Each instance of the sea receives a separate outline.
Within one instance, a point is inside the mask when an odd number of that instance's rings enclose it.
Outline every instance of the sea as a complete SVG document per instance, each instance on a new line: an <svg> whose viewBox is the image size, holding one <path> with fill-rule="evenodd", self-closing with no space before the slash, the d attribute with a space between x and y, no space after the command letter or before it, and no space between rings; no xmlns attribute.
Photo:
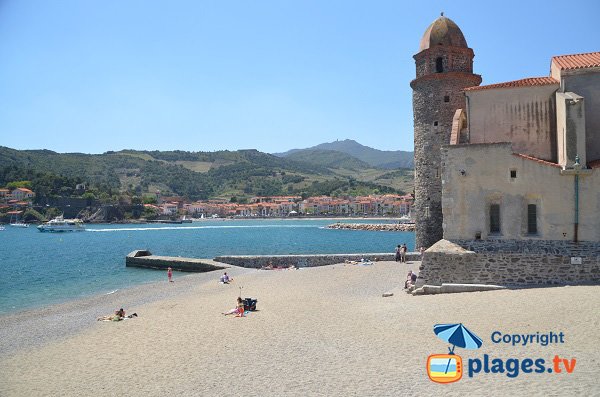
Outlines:
<svg viewBox="0 0 600 397"><path fill-rule="evenodd" d="M398 244L406 243L410 252L414 250L415 237L413 232L387 232L325 229L327 225L334 223L339 220L276 219L244 220L214 220L210 219L186 224L101 225L86 225L86 231L69 233L41 233L33 226L26 228L15 228L8 226L0 233L0 314L32 309L93 295L109 294L121 289L165 279L164 271L125 267L125 256L136 249L147 249L157 255L190 257L195 258L213 258L220 255L320 254L349 253L391 253ZM394 223L394 220L342 220L347 223Z"/></svg>

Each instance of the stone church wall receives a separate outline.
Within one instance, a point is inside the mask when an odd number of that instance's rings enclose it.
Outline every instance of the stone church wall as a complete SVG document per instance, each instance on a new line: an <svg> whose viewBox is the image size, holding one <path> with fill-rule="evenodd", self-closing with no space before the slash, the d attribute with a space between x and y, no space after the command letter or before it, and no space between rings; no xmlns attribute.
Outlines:
<svg viewBox="0 0 600 397"><path fill-rule="evenodd" d="M493 284L511 286L543 285L596 284L600 283L600 244L593 242L575 243L568 241L524 241L520 240L476 241L457 240L453 241L442 240L425 252L420 269L419 278L423 284L440 285L444 283ZM573 257L576 264L571 264Z"/></svg>

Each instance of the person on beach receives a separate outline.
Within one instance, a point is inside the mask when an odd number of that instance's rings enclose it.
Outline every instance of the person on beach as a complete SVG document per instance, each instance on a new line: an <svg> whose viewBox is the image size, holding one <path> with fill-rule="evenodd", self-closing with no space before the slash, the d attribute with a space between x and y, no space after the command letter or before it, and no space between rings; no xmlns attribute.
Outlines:
<svg viewBox="0 0 600 397"><path fill-rule="evenodd" d="M402 263L406 263L406 259L407 247L405 243L403 243L401 247L401 261Z"/></svg>
<svg viewBox="0 0 600 397"><path fill-rule="evenodd" d="M407 275L404 288L406 289L415 284L417 279L417 275L411 270L410 269Z"/></svg>
<svg viewBox="0 0 600 397"><path fill-rule="evenodd" d="M395 250L395 261L398 262L401 260L401 245L397 245L397 246Z"/></svg>
<svg viewBox="0 0 600 397"><path fill-rule="evenodd" d="M423 256L424 251L425 253L425 249L422 245L422 247L420 247L419 251L421 256Z"/></svg>
<svg viewBox="0 0 600 397"><path fill-rule="evenodd" d="M230 284L228 283L234 280L228 276L226 272L224 272L224 273L220 278L220 282L224 284Z"/></svg>
<svg viewBox="0 0 600 397"><path fill-rule="evenodd" d="M119 309L114 312L114 315L102 316L98 318L97 317L97 321L120 321L126 318L132 319L130 318L138 317L137 313L134 313L128 316L126 316L125 310L122 308Z"/></svg>
<svg viewBox="0 0 600 397"><path fill-rule="evenodd" d="M221 314L227 315L236 314L236 317L243 317L244 315L244 305L243 301L241 297L237 297L237 307Z"/></svg>
<svg viewBox="0 0 600 397"><path fill-rule="evenodd" d="M173 271L172 273L172 268L170 267L168 267L167 272L168 280L169 282L173 282L172 277Z"/></svg>

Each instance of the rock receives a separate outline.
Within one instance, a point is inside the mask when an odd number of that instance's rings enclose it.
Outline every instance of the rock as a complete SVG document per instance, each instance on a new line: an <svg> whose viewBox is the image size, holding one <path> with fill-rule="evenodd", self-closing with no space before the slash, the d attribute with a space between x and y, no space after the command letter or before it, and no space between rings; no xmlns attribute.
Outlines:
<svg viewBox="0 0 600 397"><path fill-rule="evenodd" d="M386 292L382 294L382 297L390 297L394 295L394 293L392 292Z"/></svg>

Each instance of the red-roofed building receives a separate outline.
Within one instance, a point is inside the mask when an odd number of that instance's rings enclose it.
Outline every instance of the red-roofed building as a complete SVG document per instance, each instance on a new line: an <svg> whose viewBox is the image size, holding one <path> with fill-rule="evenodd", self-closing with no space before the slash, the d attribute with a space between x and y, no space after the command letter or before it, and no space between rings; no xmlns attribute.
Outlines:
<svg viewBox="0 0 600 397"><path fill-rule="evenodd" d="M600 240L600 222L596 221L597 208L592 197L600 197L600 124L600 52L552 57L549 76L528 78L513 81L465 88L463 92L466 97L466 107L455 112L449 145L442 150L442 205L444 238L453 239L493 238L510 239L586 240L596 241ZM587 199L579 201L577 215L574 214L573 189L581 189ZM578 185L574 188L574 175L578 175ZM575 227L573 219L577 217L578 221Z"/></svg>
<svg viewBox="0 0 600 397"><path fill-rule="evenodd" d="M11 198L18 201L27 200L31 200L35 197L35 193L29 189L25 188L15 188L10 194Z"/></svg>
<svg viewBox="0 0 600 397"><path fill-rule="evenodd" d="M526 240L537 248L555 246L555 241L600 242L600 224L598 216L598 201L600 197L600 77L600 52L556 56L551 59L549 75L481 85L472 68L473 50L467 47L465 39L457 25L442 15L425 31L419 52L415 56L416 79L411 82L415 123L415 206L417 243L433 244L442 237L465 247L465 241L484 240L491 247L503 249L498 240ZM385 200L377 202L378 210L386 210L391 204Z"/></svg>

